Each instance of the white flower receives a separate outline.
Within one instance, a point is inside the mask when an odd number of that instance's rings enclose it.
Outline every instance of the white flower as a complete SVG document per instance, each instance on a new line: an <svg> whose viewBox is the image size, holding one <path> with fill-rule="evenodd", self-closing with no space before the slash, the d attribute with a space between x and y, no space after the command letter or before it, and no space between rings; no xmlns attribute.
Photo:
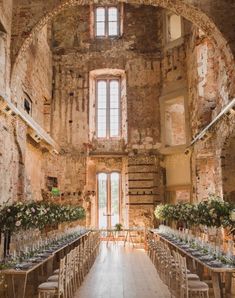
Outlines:
<svg viewBox="0 0 235 298"><path fill-rule="evenodd" d="M34 214L35 212L35 210L32 206L31 210Z"/></svg>
<svg viewBox="0 0 235 298"><path fill-rule="evenodd" d="M235 221L235 209L231 211L230 216L231 221Z"/></svg>
<svg viewBox="0 0 235 298"><path fill-rule="evenodd" d="M21 221L16 221L15 225L18 227L21 225Z"/></svg>

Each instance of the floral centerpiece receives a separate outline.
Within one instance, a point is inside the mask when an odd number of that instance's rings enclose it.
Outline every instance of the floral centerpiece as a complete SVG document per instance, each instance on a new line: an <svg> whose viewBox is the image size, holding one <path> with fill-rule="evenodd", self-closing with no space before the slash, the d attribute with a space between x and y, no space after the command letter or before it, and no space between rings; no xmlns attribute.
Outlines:
<svg viewBox="0 0 235 298"><path fill-rule="evenodd" d="M198 210L198 221L199 223L208 227L228 227L232 225L232 223L230 219L230 214L233 208L231 204L228 202L224 201L219 197L214 196L210 196L208 200L200 202L197 206Z"/></svg>
<svg viewBox="0 0 235 298"><path fill-rule="evenodd" d="M61 205L53 203L45 202L33 202L25 203L21 202L17 202L10 205L6 204L0 207L0 231L15 231L19 229L23 229L36 228L42 229L46 227L46 226L50 226L64 222L68 222L77 220L85 218L85 212L83 207L79 206Z"/></svg>
<svg viewBox="0 0 235 298"><path fill-rule="evenodd" d="M234 230L235 226L235 210L234 205L228 202L224 201L218 196L211 196L207 199L197 204L184 203L172 204L161 204L157 206L155 210L155 217L161 221L171 221L180 222L187 226L196 226L201 225L209 227L214 227L218 228L223 227L229 228L230 230Z"/></svg>

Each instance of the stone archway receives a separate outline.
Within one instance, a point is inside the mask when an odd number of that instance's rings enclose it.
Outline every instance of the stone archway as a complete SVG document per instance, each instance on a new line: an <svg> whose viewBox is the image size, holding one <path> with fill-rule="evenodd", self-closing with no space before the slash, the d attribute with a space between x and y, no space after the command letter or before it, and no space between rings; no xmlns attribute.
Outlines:
<svg viewBox="0 0 235 298"><path fill-rule="evenodd" d="M180 15L193 23L204 31L213 41L215 45L220 51L226 65L227 72L230 78L235 78L234 58L230 48L226 40L213 21L201 10L192 4L189 4L187 0L128 0L130 1L125 0L120 2L131 4L142 4L162 7L170 10ZM33 19L31 19L27 27L27 32L22 32L20 39L16 44L15 51L15 55L13 58L11 82L13 87L17 73L17 68L18 64L24 57L26 51L39 31L56 16L64 10L73 6L94 4L97 1L87 0L64 0L62 1L56 0L53 5L49 0L45 9L46 13L43 16L43 9L39 11L42 12ZM230 86L230 90L234 90L234 86Z"/></svg>

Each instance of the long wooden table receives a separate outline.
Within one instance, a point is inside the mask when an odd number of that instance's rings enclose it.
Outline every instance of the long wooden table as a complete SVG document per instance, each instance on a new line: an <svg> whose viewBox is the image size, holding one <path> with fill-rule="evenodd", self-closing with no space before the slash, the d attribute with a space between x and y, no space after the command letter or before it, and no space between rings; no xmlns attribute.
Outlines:
<svg viewBox="0 0 235 298"><path fill-rule="evenodd" d="M200 260L198 257L194 256L173 242L166 238L155 230L151 230L152 233L161 240L164 241L171 247L178 251L185 256L195 262L208 269L211 274L213 289L215 298L225 298L232 297L231 294L232 275L235 273L235 267L213 267L206 263ZM226 276L226 296L224 296L223 291L221 275L223 274L227 275Z"/></svg>
<svg viewBox="0 0 235 298"><path fill-rule="evenodd" d="M44 280L42 282L46 280L46 278L52 274L54 269L57 267L59 259L65 255L74 247L80 243L87 237L90 232L81 235L54 251L47 257L38 263L34 264L33 266L28 269L23 270L13 269L9 269L1 271L4 275L5 274L8 287L7 288L7 293L9 298L32 298L32 296L26 296L26 288L30 274L34 278L32 283L34 288L38 286L39 282L38 281L39 276L38 272L40 268L43 273Z"/></svg>

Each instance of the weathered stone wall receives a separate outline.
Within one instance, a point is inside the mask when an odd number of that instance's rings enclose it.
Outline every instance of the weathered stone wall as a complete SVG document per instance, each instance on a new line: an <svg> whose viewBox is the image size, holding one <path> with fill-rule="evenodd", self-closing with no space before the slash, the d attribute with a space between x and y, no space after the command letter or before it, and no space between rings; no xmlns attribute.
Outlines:
<svg viewBox="0 0 235 298"><path fill-rule="evenodd" d="M52 88L52 57L50 48L48 42L48 28L46 25L37 35L28 49L24 59L21 60L19 64L17 79L14 83L14 87L12 89L12 100L17 103L18 108L24 109L24 98L28 95L32 102L32 117L41 127L45 128L44 121L44 110L45 104L51 104Z"/></svg>
<svg viewBox="0 0 235 298"><path fill-rule="evenodd" d="M98 69L120 69L125 71L127 88L126 92L128 97L127 109L129 146L138 145L143 149L145 144L153 145L160 140L159 121L159 105L157 99L159 95L160 77L160 70L158 32L158 10L148 7L135 7L127 5L125 9L124 27L125 31L123 37L112 40L108 39L104 40L90 38L90 10L88 6L83 6L76 10L70 9L58 16L53 24L53 40L55 88L55 94L52 105L52 136L63 146L72 146L78 148L88 141L88 126L89 72ZM123 141L118 148L115 143L115 150L123 151ZM102 146L109 146L102 150L108 150L113 145L102 143ZM143 27L142 21L148 15L151 15ZM93 142L93 148L100 147L99 142ZM58 126L56 122L59 116L61 120Z"/></svg>
<svg viewBox="0 0 235 298"><path fill-rule="evenodd" d="M1 135L0 140L1 154L0 158L2 177L0 184L0 201L23 199L41 199L41 189L44 184L42 178L44 176L42 171L43 153L40 147L34 142L30 141L27 137L27 127L20 117L7 116L1 113ZM52 78L51 71L52 71L50 50L47 41L47 27L40 32L31 45L25 58L20 65L16 83L13 89L9 93L10 63L9 59L10 55L11 11L10 1L3 1L1 13L1 21L7 32L4 38L6 39L5 58L5 68L0 68L1 70L6 72L1 75L2 83L0 93L17 103L17 107L22 110L23 108L23 101L25 97L24 91L29 95L33 102L32 115L34 120L44 127L44 104L46 100L50 102L51 98Z"/></svg>
<svg viewBox="0 0 235 298"><path fill-rule="evenodd" d="M69 162L71 151L86 155L88 151L87 144L91 142L89 150L91 154L98 154L98 158L103 154L125 154L131 149L144 151L158 148L160 140L160 118L159 101L161 76L160 71L160 55L161 39L158 25L161 14L161 10L152 7L126 5L124 9L124 35L119 38L102 40L91 38L90 29L90 10L89 6L80 7L76 10L70 8L57 17L52 25L52 48L54 55L54 96L52 100L52 110L51 135L62 147ZM127 126L127 136L123 135L120 140L111 140L105 141L96 139L94 135L89 140L89 130L93 124L89 122L89 106L94 107L88 100L91 95L90 72L103 69L106 75L107 69L122 70L125 75L125 89L127 100L127 106L123 109L126 114L128 121L122 125ZM102 167L102 161L92 167L95 158L87 158L87 166L80 163L79 168L86 172L89 177L86 181L85 176L79 175L70 166L68 172L70 176L79 179L84 179L84 185L79 186L81 191L87 181L86 188L96 189L96 174ZM119 170L123 173L122 222L127 220L127 212L129 201L125 188L124 169L127 158L121 158L121 166ZM131 202L137 210L136 216L140 213L145 203L153 209L156 190L150 196L152 201L146 203L146 196L139 201ZM104 163L108 160L108 172L116 170L116 159L114 155L112 159L100 158ZM95 214L96 202L92 204L92 226L95 222ZM70 185L71 189L78 187L78 183L75 179ZM58 162L62 168L66 168L60 158ZM63 192L63 183L60 179L59 186ZM147 19L144 25L142 19ZM135 183L141 183L141 178ZM152 184L152 188L157 186ZM133 213L131 221L133 223Z"/></svg>
<svg viewBox="0 0 235 298"><path fill-rule="evenodd" d="M165 0L157 0L151 1L151 5L158 5L176 12L182 14L182 16L196 24L208 34L215 42L220 49L222 54L226 57L228 68L232 58L225 40L219 31L215 26L216 25L228 40L232 49L234 49L234 44L230 27L230 25L233 26L234 18L234 9L231 8L232 4L231 2L229 6L226 0L215 1L213 0L202 1L194 0L171 0L166 2ZM58 1L48 1L46 2L41 0L33 3L33 5L30 1L20 0L14 0L14 24L22 23L22 28L15 26L14 36L15 42L14 41L13 58L18 54L26 35L31 40L33 34L38 30L50 19L68 6L76 6L82 3L79 1L70 0ZM143 2L133 1L134 4L137 3L141 4ZM231 66L230 71L234 71L234 66ZM87 3L94 3L92 1ZM32 30L33 27L36 30ZM21 49L25 48L26 45Z"/></svg>
<svg viewBox="0 0 235 298"><path fill-rule="evenodd" d="M17 153L16 139L15 135L17 129L15 129L17 121L14 120L2 114L0 114L0 184L0 204L8 200L11 200L16 197L18 190L18 179L19 157ZM1 22L0 33L0 94L6 96L10 97L10 90L9 86L10 78L10 49L11 33L12 11L12 1L0 1L0 24Z"/></svg>
<svg viewBox="0 0 235 298"><path fill-rule="evenodd" d="M191 133L193 138L207 126L219 113L223 105L228 103L229 99L229 90L230 82L228 74L224 66L225 64L224 57L221 57L220 52L214 43L199 30L197 28L193 28L192 36L189 43L187 65L189 92L189 107L191 118ZM211 194L223 195L221 169L221 150L225 139L231 130L226 120L221 122L209 133L212 137L204 141L198 141L192 148L192 159L191 163L192 175L192 197L194 201L200 201L206 198Z"/></svg>
<svg viewBox="0 0 235 298"><path fill-rule="evenodd" d="M10 61L10 49L12 22L12 0L4 0L0 1L0 92L1 94L5 94L10 95L10 70L11 66Z"/></svg>
<svg viewBox="0 0 235 298"><path fill-rule="evenodd" d="M228 43L234 51L233 31L231 29L234 19L233 3L221 0L193 1L181 0L167 1L169 8L175 9L187 18L205 29L206 35L195 26L184 20L185 31L182 44L173 48L167 48L164 42L163 18L164 10L158 7L124 4L124 34L121 38L101 40L93 39L90 33L90 5L70 6L68 1L45 1L13 0L13 32L11 36L11 1L3 0L0 4L0 20L7 33L0 33L0 92L10 96L9 84L10 72L10 35L12 40L11 48L12 66L12 100L21 108L25 91L33 101L33 119L48 131L61 147L60 155L56 156L42 150L40 146L28 138L26 125L19 119L0 115L0 177L4 177L0 183L0 201L19 198L41 199L42 190L46 190L46 180L47 176L58 178L58 186L62 193L61 200L80 204L83 189L96 190L96 172L103 169L108 171L119 170L123 173L122 190L122 219L125 224L133 225L150 223L153 206L169 196L174 200L190 200L199 201L213 193L233 199L233 146L230 140L234 128L233 117L225 118L217 125L208 141L199 141L188 155L184 155L185 145L175 148L162 143L162 127L160 123L160 98L175 92L187 92L187 141L203 129L219 112L234 94L233 61L224 39L212 22L199 10L194 9L198 7L212 18L227 38ZM89 116L90 72L98 69L111 69L122 70L125 74L126 110L124 128L125 134L121 140L110 142L101 141L89 136L90 122ZM52 15L48 15L38 26L32 35L28 35L40 19L48 12L56 8L59 3L68 3L68 7L61 10L51 24ZM95 203L93 201L90 224L94 225ZM29 36L28 42L17 57L23 41ZM154 4L166 5L166 1L159 1Z"/></svg>

